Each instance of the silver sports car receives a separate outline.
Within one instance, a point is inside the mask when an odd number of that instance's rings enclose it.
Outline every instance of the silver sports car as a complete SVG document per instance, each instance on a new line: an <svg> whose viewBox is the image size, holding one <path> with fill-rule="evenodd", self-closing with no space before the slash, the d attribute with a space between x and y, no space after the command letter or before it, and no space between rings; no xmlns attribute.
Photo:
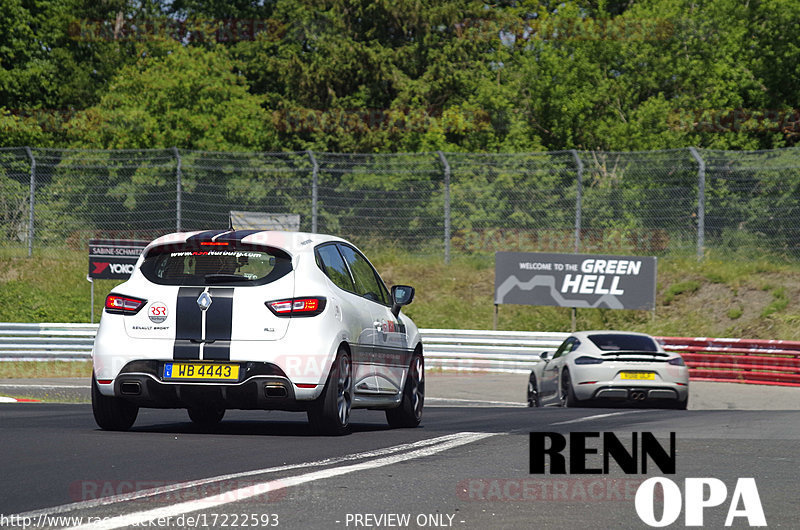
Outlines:
<svg viewBox="0 0 800 530"><path fill-rule="evenodd" d="M661 406L683 409L687 409L689 376L687 367L679 354L666 352L654 338L646 334L614 331L585 331L571 334L554 353L546 352L541 354L542 362L537 363L530 375L527 392L528 406L558 405L566 407L574 407L593 402L599 402Z"/></svg>

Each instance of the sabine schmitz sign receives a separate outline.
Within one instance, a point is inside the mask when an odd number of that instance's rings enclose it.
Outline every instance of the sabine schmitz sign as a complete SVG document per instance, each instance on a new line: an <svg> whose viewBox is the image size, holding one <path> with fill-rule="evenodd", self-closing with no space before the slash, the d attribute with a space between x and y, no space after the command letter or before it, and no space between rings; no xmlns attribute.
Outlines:
<svg viewBox="0 0 800 530"><path fill-rule="evenodd" d="M639 257L603 255L508 252L497 252L495 271L495 304L511 304L557 306L562 307L655 310L657 259L653 257Z"/></svg>
<svg viewBox="0 0 800 530"><path fill-rule="evenodd" d="M89 239L89 270L88 277L94 279L106 279L127 280L132 273L139 256L149 242L141 240L111 240Z"/></svg>

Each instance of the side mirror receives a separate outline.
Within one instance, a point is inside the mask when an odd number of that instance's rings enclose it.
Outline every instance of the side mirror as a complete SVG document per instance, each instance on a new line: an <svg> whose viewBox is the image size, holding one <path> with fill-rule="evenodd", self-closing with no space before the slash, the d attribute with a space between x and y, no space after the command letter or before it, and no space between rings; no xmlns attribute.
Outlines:
<svg viewBox="0 0 800 530"><path fill-rule="evenodd" d="M415 292L414 287L403 285L396 285L391 288L392 307L391 311L396 318L399 314L401 306L410 304L413 300Z"/></svg>
<svg viewBox="0 0 800 530"><path fill-rule="evenodd" d="M547 361L550 355L550 352L546 351L540 354L540 358L545 361Z"/></svg>

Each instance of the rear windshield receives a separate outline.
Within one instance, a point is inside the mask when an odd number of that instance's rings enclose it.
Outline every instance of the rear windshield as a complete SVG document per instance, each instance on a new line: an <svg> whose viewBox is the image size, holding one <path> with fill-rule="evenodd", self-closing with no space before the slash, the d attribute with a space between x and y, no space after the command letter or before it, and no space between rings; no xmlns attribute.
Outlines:
<svg viewBox="0 0 800 530"><path fill-rule="evenodd" d="M291 258L286 252L276 248L248 245L232 244L223 248L205 247L198 244L173 245L152 248L147 254L141 267L143 275L153 283L165 285L234 285L238 286L263 285L277 280L292 271Z"/></svg>
<svg viewBox="0 0 800 530"><path fill-rule="evenodd" d="M634 335L604 334L598 334L596 335L590 335L589 338L597 347L604 351L639 351L654 352L659 351L656 344L653 339L644 336Z"/></svg>

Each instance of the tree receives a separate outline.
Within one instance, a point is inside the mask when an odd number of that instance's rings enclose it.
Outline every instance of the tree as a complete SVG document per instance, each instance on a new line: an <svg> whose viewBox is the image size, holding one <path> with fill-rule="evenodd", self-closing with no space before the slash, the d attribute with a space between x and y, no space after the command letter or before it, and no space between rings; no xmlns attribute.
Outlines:
<svg viewBox="0 0 800 530"><path fill-rule="evenodd" d="M113 79L98 105L88 109L85 115L72 120L69 125L75 146L111 148L156 148L176 146L181 148L208 150L269 150L278 148L270 117L260 105L262 98L248 93L246 80L235 71L236 65L223 48L207 49L165 43L164 50L152 55L143 49L141 58L136 64L124 67Z"/></svg>

